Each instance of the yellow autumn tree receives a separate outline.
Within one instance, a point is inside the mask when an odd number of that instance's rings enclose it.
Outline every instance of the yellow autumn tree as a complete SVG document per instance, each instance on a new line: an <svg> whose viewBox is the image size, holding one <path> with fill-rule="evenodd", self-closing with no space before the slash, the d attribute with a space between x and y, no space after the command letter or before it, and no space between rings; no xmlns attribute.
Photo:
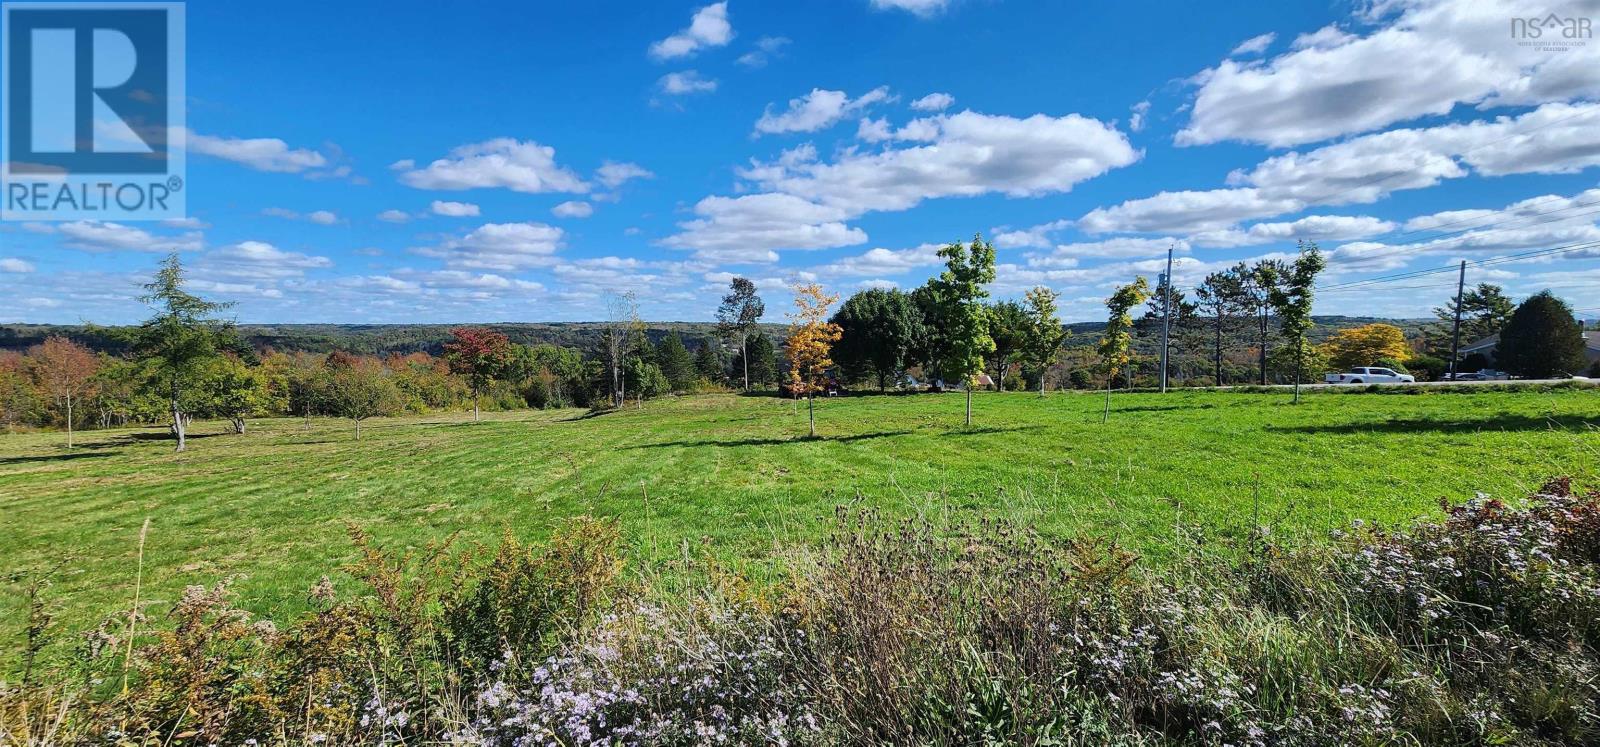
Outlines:
<svg viewBox="0 0 1600 747"><path fill-rule="evenodd" d="M1389 324L1375 323L1337 331L1320 346L1320 350L1334 368L1342 370L1358 366L1373 366L1384 360L1403 361L1412 355L1402 329Z"/></svg>
<svg viewBox="0 0 1600 747"><path fill-rule="evenodd" d="M834 364L830 357L833 345L842 335L841 327L828 321L831 306L838 300L838 296L826 294L818 283L798 284L793 287L795 310L789 314L790 324L785 350L790 365L789 380L793 392L808 399L809 436L815 438L814 394L826 385L827 372Z"/></svg>

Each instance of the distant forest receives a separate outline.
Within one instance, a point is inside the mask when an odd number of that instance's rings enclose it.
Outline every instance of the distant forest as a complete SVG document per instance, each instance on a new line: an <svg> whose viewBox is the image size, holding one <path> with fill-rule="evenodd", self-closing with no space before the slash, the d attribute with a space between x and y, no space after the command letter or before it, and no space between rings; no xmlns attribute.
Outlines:
<svg viewBox="0 0 1600 747"><path fill-rule="evenodd" d="M454 324L238 324L237 329L242 338L259 351L327 353L336 350L365 355L409 354L420 351L439 356ZM116 328L76 325L0 324L0 350L22 351L39 344L52 335L65 336L96 351L118 354L125 352L126 343L116 334ZM511 341L525 345L550 344L588 351L598 349L604 325L597 322L472 324L467 326L491 328L508 336ZM652 343L659 343L671 330L679 333L688 349L697 349L704 341L720 339L714 322L648 322L645 333ZM1309 336L1313 342L1320 342L1337 330L1377 322L1391 323L1403 329L1409 337L1420 334L1423 326L1434 320L1400 320L1364 317L1320 316ZM1073 333L1066 343L1067 349L1092 346L1104 322L1081 322L1064 325ZM1145 326L1135 333L1135 349L1152 351L1159 346L1158 334L1150 334ZM788 330L784 324L763 324L762 329L778 345Z"/></svg>

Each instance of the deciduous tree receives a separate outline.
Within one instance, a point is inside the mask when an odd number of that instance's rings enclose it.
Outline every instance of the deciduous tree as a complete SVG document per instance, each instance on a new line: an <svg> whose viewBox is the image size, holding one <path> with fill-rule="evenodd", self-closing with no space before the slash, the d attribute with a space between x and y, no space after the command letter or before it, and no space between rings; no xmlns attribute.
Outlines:
<svg viewBox="0 0 1600 747"><path fill-rule="evenodd" d="M1021 349L1021 356L1024 362L1034 370L1039 382L1039 396L1044 397L1046 373L1051 365L1055 363L1062 345L1071 333L1064 329L1058 316L1056 302L1059 295L1043 285L1028 290L1025 296L1026 316L1026 331Z"/></svg>
<svg viewBox="0 0 1600 747"><path fill-rule="evenodd" d="M361 423L368 418L395 414L401 410L401 397L387 371L374 360L359 360L349 365L340 365L328 369L324 389L326 402L332 414L352 420L355 427L355 439L359 441L361 434Z"/></svg>
<svg viewBox="0 0 1600 747"><path fill-rule="evenodd" d="M1357 366L1381 365L1379 360L1404 360L1409 357L1411 352L1403 330L1390 324L1375 323L1337 331L1322 344L1322 352L1331 367L1342 370Z"/></svg>
<svg viewBox="0 0 1600 747"><path fill-rule="evenodd" d="M451 330L452 340L443 346L451 371L466 378L472 394L474 421L478 421L480 416L480 397L483 391L498 377L503 373L511 361L511 349L509 340L504 334L484 328L463 327Z"/></svg>
<svg viewBox="0 0 1600 747"><path fill-rule="evenodd" d="M989 296L984 286L995 279L995 253L993 245L978 235L966 247L957 242L941 248L938 255L946 261L946 269L927 284L933 301L940 342L935 352L939 374L947 381L961 381L966 387L966 424L971 425L973 379L983 371L986 356L994 352L995 344L989 334L988 310L983 301Z"/></svg>
<svg viewBox="0 0 1600 747"><path fill-rule="evenodd" d="M841 337L834 350L834 357L845 371L853 377L875 376L880 391L905 368L911 347L920 334L921 315L909 295L898 290L873 288L854 294L844 302L831 320L841 329Z"/></svg>
<svg viewBox="0 0 1600 747"><path fill-rule="evenodd" d="M1100 372L1105 381L1106 396L1102 422L1108 421L1112 382L1117 372L1127 366L1132 360L1131 346L1133 321L1130 311L1149 298L1150 289L1147 279L1139 275L1133 283L1118 287L1107 300L1108 320L1103 334L1097 346Z"/></svg>
<svg viewBox="0 0 1600 747"><path fill-rule="evenodd" d="M744 361L744 391L750 391L750 377L748 369L748 353L745 348L750 335L759 329L759 321L765 312L764 303L757 293L755 283L743 277L735 277L730 282L730 292L723 297L716 314L718 324L724 335L737 338L741 347L741 357Z"/></svg>
<svg viewBox="0 0 1600 747"><path fill-rule="evenodd" d="M1004 381L1009 367L1025 345L1030 328L1028 314L1021 304L1014 301L1001 301L987 308L987 320L988 333L995 346L991 358L994 385L997 391L1005 389Z"/></svg>
<svg viewBox="0 0 1600 747"><path fill-rule="evenodd" d="M213 360L200 380L201 396L207 413L229 420L236 434L245 434L247 418L258 416L266 412L269 397L265 380L259 369L248 366L236 357L224 354Z"/></svg>
<svg viewBox="0 0 1600 747"><path fill-rule="evenodd" d="M626 385L623 374L624 361L643 333L643 323L639 316L637 301L633 291L618 294L614 293L607 296L607 317L602 342L612 382L612 406L620 408L625 403Z"/></svg>
<svg viewBox="0 0 1600 747"><path fill-rule="evenodd" d="M62 412L65 421L68 448L73 447L74 406L89 393L99 362L97 356L87 348L64 337L52 336L31 351L30 356L34 361L37 375L41 388Z"/></svg>
<svg viewBox="0 0 1600 747"><path fill-rule="evenodd" d="M795 285L795 311L788 314L791 321L785 349L789 362L790 386L797 396L806 396L808 405L809 436L815 438L814 394L826 386L828 370L834 365L831 355L832 347L840 338L842 333L838 325L828 321L830 308L839 296L826 294L817 283Z"/></svg>
<svg viewBox="0 0 1600 747"><path fill-rule="evenodd" d="M1315 242L1302 240L1298 244L1301 252L1283 275L1274 277L1275 282L1271 292L1271 303L1280 320L1280 330L1288 346L1290 359L1294 364L1294 403L1300 401L1300 387L1308 364L1311 347L1306 338L1312 324L1311 316L1316 276L1326 267L1326 262Z"/></svg>

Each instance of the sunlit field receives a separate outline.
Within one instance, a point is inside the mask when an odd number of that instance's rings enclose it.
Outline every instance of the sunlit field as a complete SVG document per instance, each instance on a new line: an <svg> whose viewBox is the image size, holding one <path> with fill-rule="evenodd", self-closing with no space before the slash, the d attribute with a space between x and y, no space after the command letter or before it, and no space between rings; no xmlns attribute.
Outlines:
<svg viewBox="0 0 1600 747"><path fill-rule="evenodd" d="M1201 525L1223 542L1261 523L1281 538L1314 540L1355 519L1402 524L1479 491L1506 498L1525 494L1554 474L1594 482L1600 459L1600 393L1562 388L1549 391L1391 395L1318 392L1291 406L1287 394L1197 392L1114 395L1109 423L1101 424L1102 398L1094 394L978 394L974 426L962 427L959 395L876 396L818 400L818 440L805 439L805 405L763 396L708 395L655 401L598 416L575 410L486 413L481 423L461 413L367 421L357 442L348 420L253 420L247 435L232 435L223 423L196 423L188 453L174 454L162 428L80 433L78 449L66 450L62 433L0 436L1 570L53 570L63 621L80 630L129 605L135 581L141 523L149 518L142 593L159 611L185 587L237 574L241 604L259 613L282 617L303 607L309 586L353 557L347 527L359 525L390 548L493 539L507 529L537 539L563 518L586 514L619 519L637 568L663 568L686 552L707 552L759 578L777 578L788 545L821 538L838 506L866 506L892 515L992 515L1016 518L1051 534L1091 533L1110 536L1160 564L1178 525ZM19 600L12 588L0 616L8 640L20 629Z"/></svg>

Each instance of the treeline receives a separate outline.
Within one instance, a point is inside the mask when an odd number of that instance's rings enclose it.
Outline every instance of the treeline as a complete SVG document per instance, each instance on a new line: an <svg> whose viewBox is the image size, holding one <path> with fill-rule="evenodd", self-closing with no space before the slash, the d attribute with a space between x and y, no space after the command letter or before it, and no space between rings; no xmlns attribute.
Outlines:
<svg viewBox="0 0 1600 747"><path fill-rule="evenodd" d="M0 422L8 432L31 427L58 427L66 431L69 447L75 430L166 423L182 451L189 424L196 418L227 420L236 433L245 433L249 419L274 416L349 418L359 439L361 422L373 417L471 408L474 412L525 408L602 407L621 403L623 391L636 400L683 392L717 390L733 382L730 372L758 387L777 382L778 364L773 341L754 324L730 357L722 340L700 339L692 351L675 330L653 340L641 323L628 323L624 335L603 329L598 346L588 350L550 344L521 344L490 327L453 327L436 354L424 351L373 355L341 350L321 352L258 350L217 314L227 307L188 293L180 260L169 256L146 289L155 314L136 328L84 328L90 337L104 342L99 351L66 336L51 335L23 352L0 351Z"/></svg>
<svg viewBox="0 0 1600 747"><path fill-rule="evenodd" d="M242 343L258 351L328 353L336 351L383 357L421 352L440 356L458 324L272 324L237 324L233 330ZM49 337L65 337L100 353L127 354L128 342L115 326L0 323L0 351L24 352L43 343ZM511 342L527 346L550 345L592 352L601 346L606 326L604 322L517 323L475 324L506 335ZM673 332L692 350L706 343L721 345L724 341L715 323L647 321L642 334L656 345ZM783 325L762 323L759 328L776 342L781 341Z"/></svg>

